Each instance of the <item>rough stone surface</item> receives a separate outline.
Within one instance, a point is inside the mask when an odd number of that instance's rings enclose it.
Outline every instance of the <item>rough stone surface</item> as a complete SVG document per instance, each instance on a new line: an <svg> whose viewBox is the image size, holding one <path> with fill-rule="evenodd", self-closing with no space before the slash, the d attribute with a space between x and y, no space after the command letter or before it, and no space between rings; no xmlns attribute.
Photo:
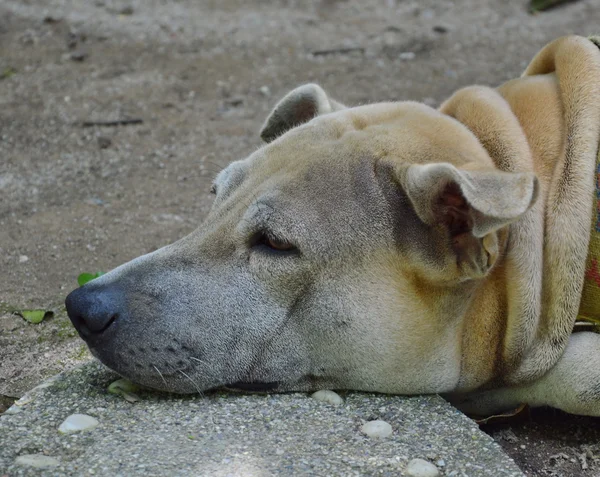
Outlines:
<svg viewBox="0 0 600 477"><path fill-rule="evenodd" d="M498 446L471 421L437 396L408 398L358 393L344 394L344 405L331 406L310 398L307 394L251 395L208 393L204 395L178 396L147 392L140 393L140 401L133 404L106 390L118 376L93 362L54 378L28 393L13 406L22 411L0 415L0 475L18 476L43 475L78 476L82 475L171 476L281 475L286 476L309 475L400 475L415 456L445 461L445 472L457 475L505 477L522 475L514 463L501 452ZM56 431L58 426L68 415L83 412L98 419L102 425L86 432L63 435ZM33 469L18 464L16 459L32 453L54 456L60 463L57 467L45 470ZM386 439L370 439L359 430L363 424L379 418L393 425L394 433Z"/></svg>
<svg viewBox="0 0 600 477"><path fill-rule="evenodd" d="M423 459L415 458L410 461L406 469L406 474L411 477L438 477L440 473L436 466L429 462Z"/></svg>

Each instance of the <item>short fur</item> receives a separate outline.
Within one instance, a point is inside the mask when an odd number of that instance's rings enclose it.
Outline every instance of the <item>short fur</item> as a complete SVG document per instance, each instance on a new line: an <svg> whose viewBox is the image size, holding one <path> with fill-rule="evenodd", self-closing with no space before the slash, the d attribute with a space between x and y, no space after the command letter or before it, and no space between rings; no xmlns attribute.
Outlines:
<svg viewBox="0 0 600 477"><path fill-rule="evenodd" d="M200 228L178 242L122 266L72 293L67 300L69 315L98 358L124 376L149 386L182 393L260 383L278 391L332 389L350 389L402 394L443 393L464 410L485 414L527 402L533 405L551 405L573 413L600 415L600 335L586 332L571 334L580 302L590 230L595 166L600 136L600 50L587 38L568 36L550 43L533 60L522 76L495 89L476 85L458 91L437 110L415 102L385 103L348 108L332 100L318 85L303 85L282 99L266 122L260 135L268 144L243 160L232 163L215 180L216 198L210 214ZM274 250L271 241L296 247L292 250Z"/></svg>

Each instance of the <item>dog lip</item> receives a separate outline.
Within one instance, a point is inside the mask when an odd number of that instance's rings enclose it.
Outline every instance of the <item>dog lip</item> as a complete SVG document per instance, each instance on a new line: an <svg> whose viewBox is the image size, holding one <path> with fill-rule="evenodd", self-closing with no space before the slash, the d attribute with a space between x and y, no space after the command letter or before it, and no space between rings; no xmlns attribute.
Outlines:
<svg viewBox="0 0 600 477"><path fill-rule="evenodd" d="M237 391L252 392L265 392L274 391L279 386L279 382L235 382L235 383L224 385L223 388L227 390Z"/></svg>

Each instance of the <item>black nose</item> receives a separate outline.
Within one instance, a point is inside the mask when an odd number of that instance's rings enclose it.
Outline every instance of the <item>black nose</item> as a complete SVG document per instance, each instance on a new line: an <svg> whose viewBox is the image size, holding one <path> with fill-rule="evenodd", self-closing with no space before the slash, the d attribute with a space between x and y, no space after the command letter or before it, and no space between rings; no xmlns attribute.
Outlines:
<svg viewBox="0 0 600 477"><path fill-rule="evenodd" d="M121 301L119 297L120 294L113 289L104 287L96 287L86 285L75 290L68 295L65 302L68 315L74 326L83 338L86 339L99 335L107 329L118 319L121 312Z"/></svg>

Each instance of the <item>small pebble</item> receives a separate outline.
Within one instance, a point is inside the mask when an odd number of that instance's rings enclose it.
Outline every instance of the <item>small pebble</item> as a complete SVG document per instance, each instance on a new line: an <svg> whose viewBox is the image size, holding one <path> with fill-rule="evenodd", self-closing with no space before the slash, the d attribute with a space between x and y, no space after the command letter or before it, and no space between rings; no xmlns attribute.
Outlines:
<svg viewBox="0 0 600 477"><path fill-rule="evenodd" d="M110 138L102 136L101 136L97 138L97 142L100 149L106 149L112 145L112 142Z"/></svg>
<svg viewBox="0 0 600 477"><path fill-rule="evenodd" d="M259 88L259 92L264 96L267 97L271 95L270 89L268 86L264 85Z"/></svg>
<svg viewBox="0 0 600 477"><path fill-rule="evenodd" d="M245 100L241 97L235 97L226 101L226 102L229 106L236 107L243 105L244 101Z"/></svg>
<svg viewBox="0 0 600 477"><path fill-rule="evenodd" d="M55 458L39 454L29 454L27 455L22 455L17 457L15 461L16 464L19 465L31 467L39 469L52 468L59 466L60 462Z"/></svg>
<svg viewBox="0 0 600 477"><path fill-rule="evenodd" d="M101 199L96 197L92 197L90 198L85 200L86 205L87 204L101 206L105 205L105 204L104 200Z"/></svg>
<svg viewBox="0 0 600 477"><path fill-rule="evenodd" d="M20 255L19 258L19 263L24 263L28 261L29 259L29 257L25 255Z"/></svg>
<svg viewBox="0 0 600 477"><path fill-rule="evenodd" d="M58 430L60 433L67 434L71 433L95 428L99 423L96 419L90 416L83 414L74 414L67 417L59 427Z"/></svg>
<svg viewBox="0 0 600 477"><path fill-rule="evenodd" d="M415 458L410 461L407 466L406 470L406 474L412 477L437 477L440 475L439 471L436 466L425 460L419 458Z"/></svg>
<svg viewBox="0 0 600 477"><path fill-rule="evenodd" d="M81 50L77 50L72 52L69 56L69 57L72 61L81 62L82 62L86 59L88 55L85 51Z"/></svg>
<svg viewBox="0 0 600 477"><path fill-rule="evenodd" d="M47 24L52 24L59 23L62 19L63 18L53 16L51 15L47 15L43 18L43 22Z"/></svg>
<svg viewBox="0 0 600 477"><path fill-rule="evenodd" d="M392 433L392 428L390 424L384 421L380 420L374 420L366 423L361 427L361 431L365 434L370 437L377 438L382 438L389 437Z"/></svg>
<svg viewBox="0 0 600 477"><path fill-rule="evenodd" d="M312 398L318 401L327 403L333 405L339 405L343 404L343 400L338 394L333 391L329 390L319 390L311 395Z"/></svg>

